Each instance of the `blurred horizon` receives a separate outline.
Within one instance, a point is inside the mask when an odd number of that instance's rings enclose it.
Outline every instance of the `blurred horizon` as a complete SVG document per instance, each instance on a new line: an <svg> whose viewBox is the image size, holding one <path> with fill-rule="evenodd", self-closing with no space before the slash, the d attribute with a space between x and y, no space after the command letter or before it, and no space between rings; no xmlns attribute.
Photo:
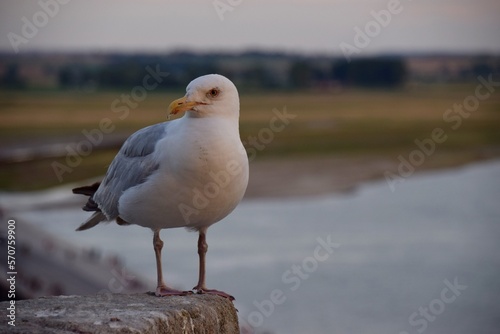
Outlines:
<svg viewBox="0 0 500 334"><path fill-rule="evenodd" d="M0 53L0 88L21 90L44 89L73 89L89 91L134 87L141 84L145 74L152 69L169 74L157 85L160 90L182 90L189 81L199 76L211 73L218 73L226 76L238 86L241 92L254 91L273 91L308 90L334 93L349 87L394 89L403 88L417 84L442 83L472 83L480 76L492 75L496 77L500 72L500 55L474 55L444 54L396 55L353 57L348 59L323 55L307 56L294 53L255 51L243 52L203 52L181 51L155 54L147 53L38 52L18 54Z"/></svg>

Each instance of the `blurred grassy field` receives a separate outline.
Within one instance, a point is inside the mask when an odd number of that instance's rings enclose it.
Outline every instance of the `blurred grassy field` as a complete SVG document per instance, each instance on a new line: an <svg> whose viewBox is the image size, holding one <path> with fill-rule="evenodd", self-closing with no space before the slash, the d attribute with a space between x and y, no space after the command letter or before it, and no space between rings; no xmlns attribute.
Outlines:
<svg viewBox="0 0 500 334"><path fill-rule="evenodd" d="M443 114L456 103L462 103L467 96L474 94L475 84L467 85L432 85L416 86L394 91L370 90L355 90L311 92L263 93L242 94L241 99L241 136L244 141L249 142L249 136L257 136L261 130L269 127L274 115L273 108L297 116L281 131L274 134L274 139L258 152L257 159L292 157L303 157L328 154L377 155L389 156L396 159L399 154L406 156L415 148L414 140L428 138L435 127L442 127L449 139L437 146L436 155L445 154L452 159L465 160L473 159L476 154L486 150L498 152L500 145L500 91L496 91L486 100L455 130L451 130L451 124L443 121ZM84 138L80 131L97 128L101 119L109 118L115 127L114 134L129 134L142 127L166 120L166 108L173 99L180 97L182 93L152 92L135 108L131 108L129 116L122 120L112 111L111 104L128 91L88 92L4 92L0 93L0 148L14 147L20 143L37 144L52 141L56 138ZM65 164L65 157L15 163L3 163L0 167L0 188L6 190L27 190L44 188L60 184L51 167L53 160ZM103 175L117 150L94 150L91 155L83 158L82 163L64 176L64 182L72 182Z"/></svg>

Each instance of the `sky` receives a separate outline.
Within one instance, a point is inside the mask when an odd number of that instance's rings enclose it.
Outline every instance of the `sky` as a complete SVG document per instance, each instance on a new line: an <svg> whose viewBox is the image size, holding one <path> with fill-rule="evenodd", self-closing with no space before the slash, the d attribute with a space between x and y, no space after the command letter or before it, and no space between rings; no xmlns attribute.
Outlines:
<svg viewBox="0 0 500 334"><path fill-rule="evenodd" d="M321 53L340 55L347 52L358 55L391 53L430 52L500 53L500 0L280 0L51 0L24 1L0 0L0 51L22 53L36 50L53 51L109 51L162 52L183 49L203 51L236 51L254 49L295 52L310 54Z"/></svg>

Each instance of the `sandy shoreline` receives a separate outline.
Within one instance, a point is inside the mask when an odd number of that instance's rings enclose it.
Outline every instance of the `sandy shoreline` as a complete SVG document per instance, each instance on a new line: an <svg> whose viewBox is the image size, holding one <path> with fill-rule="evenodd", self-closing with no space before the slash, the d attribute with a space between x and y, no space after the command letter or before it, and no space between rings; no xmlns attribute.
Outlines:
<svg viewBox="0 0 500 334"><path fill-rule="evenodd" d="M396 156L390 155L319 155L317 156L295 156L282 158L266 159L251 162L250 169L250 179L245 198L288 197L299 197L352 191L358 186L364 182L377 179L384 179L384 172L390 171L396 174L400 163ZM500 149L489 149L487 150L470 152L466 151L461 152L436 154L416 168L412 176L425 171L447 168L454 168L478 161L500 158Z"/></svg>

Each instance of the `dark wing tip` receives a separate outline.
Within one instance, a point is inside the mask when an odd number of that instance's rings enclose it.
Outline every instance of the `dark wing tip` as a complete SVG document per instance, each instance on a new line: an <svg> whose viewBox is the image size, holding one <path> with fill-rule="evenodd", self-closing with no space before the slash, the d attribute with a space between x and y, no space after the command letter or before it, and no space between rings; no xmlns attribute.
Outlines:
<svg viewBox="0 0 500 334"><path fill-rule="evenodd" d="M77 228L76 231L83 231L91 228L95 226L101 222L106 220L106 217L100 212L95 212L88 220Z"/></svg>
<svg viewBox="0 0 500 334"><path fill-rule="evenodd" d="M95 182L95 183L89 186L85 186L72 189L72 192L75 194L79 194L89 196L93 196L99 187L101 183L102 182Z"/></svg>
<svg viewBox="0 0 500 334"><path fill-rule="evenodd" d="M84 195L89 197L87 202L82 209L85 211L95 212L99 212L101 211L98 206L98 204L94 201L92 197L100 186L100 182L97 182L89 186L85 186L72 189L73 194L79 194Z"/></svg>
<svg viewBox="0 0 500 334"><path fill-rule="evenodd" d="M90 197L87 202L83 207L82 209L85 211L93 212L97 211L101 211L98 206L98 204L94 201L92 197Z"/></svg>

